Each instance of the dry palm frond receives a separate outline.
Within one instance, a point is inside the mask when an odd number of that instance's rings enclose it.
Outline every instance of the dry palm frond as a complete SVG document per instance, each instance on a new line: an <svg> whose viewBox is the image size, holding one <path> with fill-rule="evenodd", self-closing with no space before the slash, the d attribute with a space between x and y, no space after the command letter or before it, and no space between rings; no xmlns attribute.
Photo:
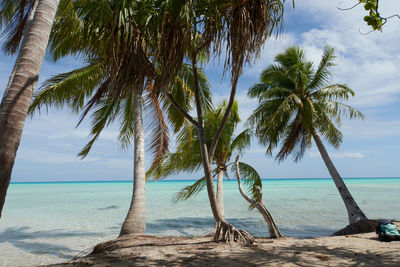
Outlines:
<svg viewBox="0 0 400 267"><path fill-rule="evenodd" d="M227 27L227 39L225 69L231 69L233 82L241 73L244 63L250 63L254 58L258 57L262 47L266 40L274 31L280 32L280 27L283 16L283 5L282 1L243 0L233 1L228 14L229 20L226 25Z"/></svg>
<svg viewBox="0 0 400 267"><path fill-rule="evenodd" d="M148 105L147 105L151 110L149 114L148 113L150 122L149 126L151 129L151 135L152 133L151 142L149 148L153 151L154 157L153 161L152 166L158 165L161 161L164 154L168 152L169 142L170 139L169 134L168 127L164 118L157 95L154 89L153 83L149 81L146 87L147 91Z"/></svg>
<svg viewBox="0 0 400 267"><path fill-rule="evenodd" d="M160 74L155 84L156 92L164 91L176 75L181 66L182 65L185 53L185 36L187 33L187 28L185 24L184 20L181 19L179 15L173 15L168 11L163 18L161 34L159 42L159 49L157 57L161 67Z"/></svg>

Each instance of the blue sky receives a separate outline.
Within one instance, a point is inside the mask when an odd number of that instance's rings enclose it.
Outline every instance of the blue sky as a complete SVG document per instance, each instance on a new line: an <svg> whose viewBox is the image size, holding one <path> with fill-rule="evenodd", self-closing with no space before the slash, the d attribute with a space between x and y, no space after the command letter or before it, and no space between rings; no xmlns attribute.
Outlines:
<svg viewBox="0 0 400 267"><path fill-rule="evenodd" d="M331 83L347 83L357 94L349 103L361 110L367 117L364 121L343 121L341 128L345 137L339 150L326 146L337 168L343 177L400 177L399 139L400 135L400 21L395 19L389 21L383 32L373 32L367 35L359 34L370 30L363 21L364 11L361 6L349 11L339 11L336 6L345 7L353 5L356 1L308 0L296 1L295 11L287 5L283 34L277 39L273 38L266 44L258 60L251 66L246 66L240 80L237 97L242 121L246 119L257 104L256 100L249 99L246 95L247 89L258 80L261 71L271 64L275 55L291 45L300 45L306 52L308 57L316 62L320 59L323 47L329 45L335 47L337 66L333 68L334 76ZM89 140L89 119L78 128L74 128L79 117L67 110L50 110L27 120L12 177L13 182L30 181L124 180L132 179L133 165L132 161L133 153L132 149L123 151L117 141L118 125L111 126L94 146L90 155L84 161L75 156ZM252 164L259 172L263 178L319 178L330 177L314 144L299 163L295 163L290 159L280 164L265 155L265 149L255 141L248 152L242 156L242 160ZM222 66L213 62L205 67L213 88L215 105L227 97L229 92L229 79L221 80ZM40 80L42 81L54 74L68 71L80 66L80 61L73 58L67 58L56 63L46 60L43 65ZM15 59L0 55L0 93L2 96ZM400 6L396 0L382 1L382 15L400 13ZM170 179L191 179L197 177L201 174L186 174L182 173ZM148 156L147 165L150 161Z"/></svg>

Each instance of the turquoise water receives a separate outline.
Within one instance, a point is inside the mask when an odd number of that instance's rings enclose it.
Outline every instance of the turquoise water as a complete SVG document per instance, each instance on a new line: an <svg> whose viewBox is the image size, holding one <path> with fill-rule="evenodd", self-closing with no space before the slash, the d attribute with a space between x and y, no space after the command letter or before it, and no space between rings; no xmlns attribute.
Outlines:
<svg viewBox="0 0 400 267"><path fill-rule="evenodd" d="M0 266L26 266L58 262L71 258L96 244L116 237L129 206L132 189L132 182L77 182L75 183L27 183L11 184L0 224ZM264 201L283 233L290 236L309 237L328 235L347 224L347 213L331 179L288 179L284 180L263 180ZM147 234L192 236L209 234L213 229L214 224L205 191L185 202L173 203L176 191L194 181L161 181L147 183ZM377 179L345 179L346 183L359 205L369 218L377 218L400 219L400 178L381 178ZM236 181L224 181L224 194L225 216L233 224L244 229L257 236L268 236L268 231L262 217L256 210L251 211L247 209L248 205L238 192Z"/></svg>

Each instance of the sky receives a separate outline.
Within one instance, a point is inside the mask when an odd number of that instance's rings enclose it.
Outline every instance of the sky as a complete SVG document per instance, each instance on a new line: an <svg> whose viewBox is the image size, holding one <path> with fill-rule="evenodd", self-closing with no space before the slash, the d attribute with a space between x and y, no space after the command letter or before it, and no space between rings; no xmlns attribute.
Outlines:
<svg viewBox="0 0 400 267"><path fill-rule="evenodd" d="M300 46L306 53L307 57L317 65L321 57L324 46L328 45L335 48L336 66L332 68L334 75L330 83L348 84L355 92L355 97L348 102L363 112L366 120L344 120L340 128L344 135L343 142L338 150L325 143L332 160L343 177L400 177L400 63L400 19L391 19L381 32L372 32L365 35L371 29L362 21L366 11L361 6L342 12L338 7L346 8L352 6L357 1L343 0L297 0L293 9L290 3L286 5L283 33L277 38L273 37L266 44L257 60L245 68L239 81L237 98L242 122L238 128L238 132L245 127L245 121L257 105L257 100L248 98L246 94L249 87L258 82L260 73L272 63L275 55L294 45ZM133 175L133 149L123 150L117 141L118 131L118 124L113 125L106 130L92 149L91 153L83 160L76 156L84 145L89 141L90 119L86 121L76 129L79 116L66 109L57 110L52 109L27 119L12 176L12 182L55 181L131 180ZM253 140L251 147L240 159L249 163L258 171L262 178L328 178L329 174L314 143L301 161L296 163L290 157L284 162L280 164L265 154L265 148ZM205 69L212 86L214 105L227 98L230 91L229 77L222 79L223 64L213 61L206 65ZM82 65L79 59L69 57L54 63L47 57L43 64L39 83L56 74L69 71ZM0 94L2 96L16 58L0 55ZM395 0L381 1L381 14L385 16L400 12L400 3ZM188 174L181 173L167 179L194 179L202 176L201 173ZM145 163L148 168L151 161L149 152Z"/></svg>

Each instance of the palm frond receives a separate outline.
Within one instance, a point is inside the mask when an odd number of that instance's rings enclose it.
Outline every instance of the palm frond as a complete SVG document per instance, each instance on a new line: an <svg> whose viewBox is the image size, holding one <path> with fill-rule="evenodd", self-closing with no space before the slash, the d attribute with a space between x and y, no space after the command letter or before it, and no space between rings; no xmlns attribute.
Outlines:
<svg viewBox="0 0 400 267"><path fill-rule="evenodd" d="M35 6L35 2L39 0L24 0L12 1L6 0L1 2L0 10L1 26L6 25L2 30L0 37L3 43L2 50L4 54L13 55L18 51L21 42L23 37L24 32L30 16L32 19Z"/></svg>
<svg viewBox="0 0 400 267"><path fill-rule="evenodd" d="M139 97L140 99L136 102L143 102L142 97L136 95L133 89L131 94L127 94L125 98L121 100L120 129L118 139L123 149L127 149L133 139L135 130L134 125L134 110L135 102L134 98Z"/></svg>
<svg viewBox="0 0 400 267"><path fill-rule="evenodd" d="M281 148L276 157L279 162L281 162L290 154L294 151L294 159L297 163L303 156L306 148L309 143L309 137L308 130L304 128L302 121L302 113L298 112L295 119L289 124L285 130L285 134L284 134Z"/></svg>
<svg viewBox="0 0 400 267"><path fill-rule="evenodd" d="M78 156L85 158L90 151L94 143L100 135L103 130L115 120L121 108L119 102L115 99L106 98L102 98L94 104L94 111L91 117L92 124L91 133L90 133L93 137L91 141L79 152Z"/></svg>
<svg viewBox="0 0 400 267"><path fill-rule="evenodd" d="M194 84L192 67L187 64L182 64L181 68L173 81L169 87L169 91L176 101L180 104L184 111L189 112L192 108L194 97ZM197 73L199 82L200 94L200 100L204 111L209 111L212 107L212 97L210 85L207 77L205 74L203 69L199 68ZM170 101L164 97L163 100L163 108L166 112L169 120L175 133L179 131L183 125L184 120L184 116L180 113Z"/></svg>
<svg viewBox="0 0 400 267"><path fill-rule="evenodd" d="M256 201L260 201L261 197L257 188L258 187L262 189L262 181L259 174L258 173L253 167L243 162L239 162L239 172L240 176L243 181L244 185L247 186L248 189L250 193L252 199ZM234 172L236 167L232 164L231 171ZM251 204L249 208L249 209L253 209L254 208Z"/></svg>
<svg viewBox="0 0 400 267"><path fill-rule="evenodd" d="M332 75L332 74L329 69L331 67L335 65L333 61L334 61L335 58L334 53L334 48L332 47L326 46L324 49L322 58L318 67L314 75L312 80L308 86L310 90L317 89L318 89L324 86L329 80L329 79Z"/></svg>
<svg viewBox="0 0 400 267"><path fill-rule="evenodd" d="M251 140L252 135L253 137L253 130L251 129L245 129L245 130L238 134L231 143L230 148L231 152L235 151L241 153L250 146Z"/></svg>
<svg viewBox="0 0 400 267"><path fill-rule="evenodd" d="M316 127L321 134L323 138L336 148L338 148L342 142L343 135L342 134L331 120L329 116L329 111L326 106L322 104L316 103L315 106L316 112L315 123Z"/></svg>
<svg viewBox="0 0 400 267"><path fill-rule="evenodd" d="M175 202L182 201L189 199L191 197L195 196L204 189L206 185L206 181L205 177L202 177L193 184L189 186L187 186L182 189L177 193L175 198Z"/></svg>
<svg viewBox="0 0 400 267"><path fill-rule="evenodd" d="M344 84L336 84L321 88L315 91L311 94L312 98L316 99L317 100L325 99L330 100L348 100L350 96L354 96L354 91Z"/></svg>
<svg viewBox="0 0 400 267"><path fill-rule="evenodd" d="M347 104L342 103L337 101L331 101L328 100L324 101L325 110L330 117L335 119L338 124L340 125L342 115L349 117L351 119L355 119L357 118L364 119L365 117L363 113L357 109Z"/></svg>
<svg viewBox="0 0 400 267"><path fill-rule="evenodd" d="M35 94L34 99L29 109L29 113L33 115L35 111L40 112L42 105L48 110L50 107L61 108L68 105L74 112L78 112L82 110L85 104L85 100L90 97L97 86L105 77L104 68L103 64L97 61L93 61L84 67L69 72L56 75L44 81L36 94Z"/></svg>
<svg viewBox="0 0 400 267"><path fill-rule="evenodd" d="M147 115L151 117L149 125L148 125L151 131L151 141L149 147L153 154L154 159L152 165L157 165L162 159L163 155L167 153L169 148L169 142L170 138L167 124L165 120L158 100L158 96L153 92L153 85L147 86L148 94L148 99L149 99L147 107L151 108L151 112Z"/></svg>

